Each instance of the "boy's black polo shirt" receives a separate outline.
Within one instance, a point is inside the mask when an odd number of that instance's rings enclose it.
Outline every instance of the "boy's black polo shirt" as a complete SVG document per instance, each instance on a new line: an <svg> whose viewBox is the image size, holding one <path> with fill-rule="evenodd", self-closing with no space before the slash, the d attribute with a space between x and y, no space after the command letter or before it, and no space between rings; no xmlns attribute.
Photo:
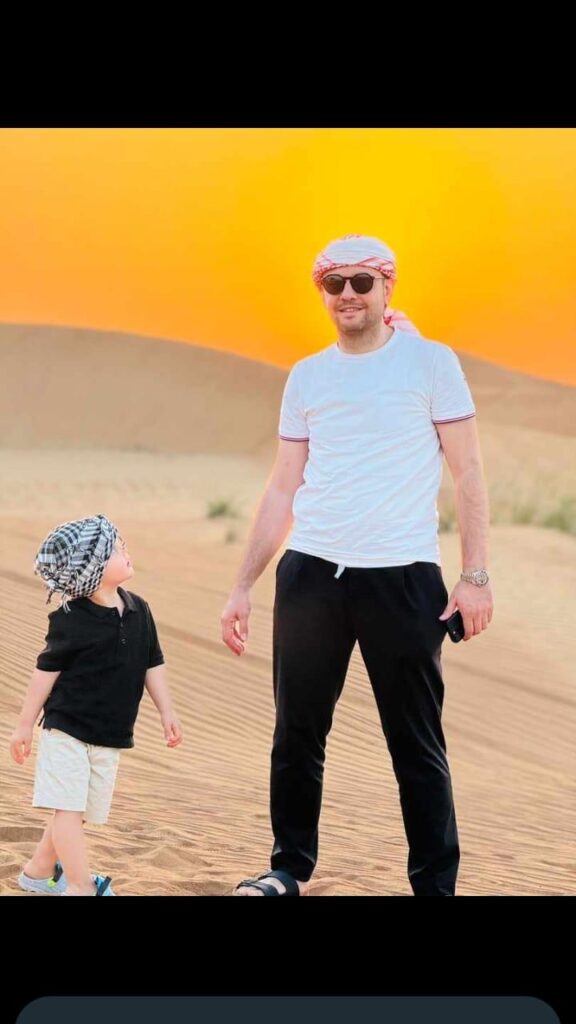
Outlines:
<svg viewBox="0 0 576 1024"><path fill-rule="evenodd" d="M143 692L147 669L164 663L155 624L148 605L142 598L119 587L118 591L125 606L122 616L117 609L104 607L85 597L70 600L68 614L61 607L49 614L49 628L44 649L37 658L37 669L60 673L44 706L44 728L58 729L86 743L119 748L134 747L133 729Z"/></svg>

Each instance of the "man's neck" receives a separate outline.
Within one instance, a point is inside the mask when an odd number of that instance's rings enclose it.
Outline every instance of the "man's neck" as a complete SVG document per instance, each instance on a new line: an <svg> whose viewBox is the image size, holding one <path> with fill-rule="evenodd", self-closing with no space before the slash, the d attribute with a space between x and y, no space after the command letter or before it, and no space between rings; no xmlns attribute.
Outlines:
<svg viewBox="0 0 576 1024"><path fill-rule="evenodd" d="M384 324L361 332L346 334L340 334L338 340L338 347L344 352L348 354L360 354L376 350L384 346L391 338L395 332L395 329Z"/></svg>

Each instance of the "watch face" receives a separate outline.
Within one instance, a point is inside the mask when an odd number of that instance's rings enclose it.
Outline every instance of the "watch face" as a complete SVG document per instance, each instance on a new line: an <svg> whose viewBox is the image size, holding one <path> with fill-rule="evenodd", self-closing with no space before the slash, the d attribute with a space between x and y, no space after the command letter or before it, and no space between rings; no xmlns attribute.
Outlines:
<svg viewBox="0 0 576 1024"><path fill-rule="evenodd" d="M476 580L479 584L484 585L488 582L488 573L484 570L480 570L474 574Z"/></svg>

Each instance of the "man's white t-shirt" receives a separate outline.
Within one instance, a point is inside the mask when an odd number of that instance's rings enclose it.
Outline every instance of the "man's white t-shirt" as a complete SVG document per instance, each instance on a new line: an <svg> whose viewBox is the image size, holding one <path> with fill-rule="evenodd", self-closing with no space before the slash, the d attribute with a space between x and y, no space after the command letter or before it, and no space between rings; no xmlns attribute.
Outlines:
<svg viewBox="0 0 576 1024"><path fill-rule="evenodd" d="M294 522L286 547L351 567L386 567L427 560L441 565L438 532L437 497L441 481L443 455L435 424L471 418L476 410L460 361L448 345L397 329L386 344L368 354L343 353L337 342L293 364L285 385L279 423L279 436L290 441L309 441L309 455L304 472L304 481L295 494L293 505Z"/></svg>

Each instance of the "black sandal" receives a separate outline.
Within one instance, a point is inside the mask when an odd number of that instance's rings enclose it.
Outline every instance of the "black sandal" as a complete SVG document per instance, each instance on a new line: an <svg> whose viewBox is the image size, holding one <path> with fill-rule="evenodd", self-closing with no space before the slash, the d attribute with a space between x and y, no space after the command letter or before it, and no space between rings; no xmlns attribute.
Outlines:
<svg viewBox="0 0 576 1024"><path fill-rule="evenodd" d="M279 870L271 870L254 879L247 879L239 883L235 890L235 892L244 887L249 888L255 888L262 892L264 896L300 896L300 891L299 886L296 880L286 872ZM274 885L264 883L266 878L275 878L282 882L285 887L285 891L280 893Z"/></svg>

